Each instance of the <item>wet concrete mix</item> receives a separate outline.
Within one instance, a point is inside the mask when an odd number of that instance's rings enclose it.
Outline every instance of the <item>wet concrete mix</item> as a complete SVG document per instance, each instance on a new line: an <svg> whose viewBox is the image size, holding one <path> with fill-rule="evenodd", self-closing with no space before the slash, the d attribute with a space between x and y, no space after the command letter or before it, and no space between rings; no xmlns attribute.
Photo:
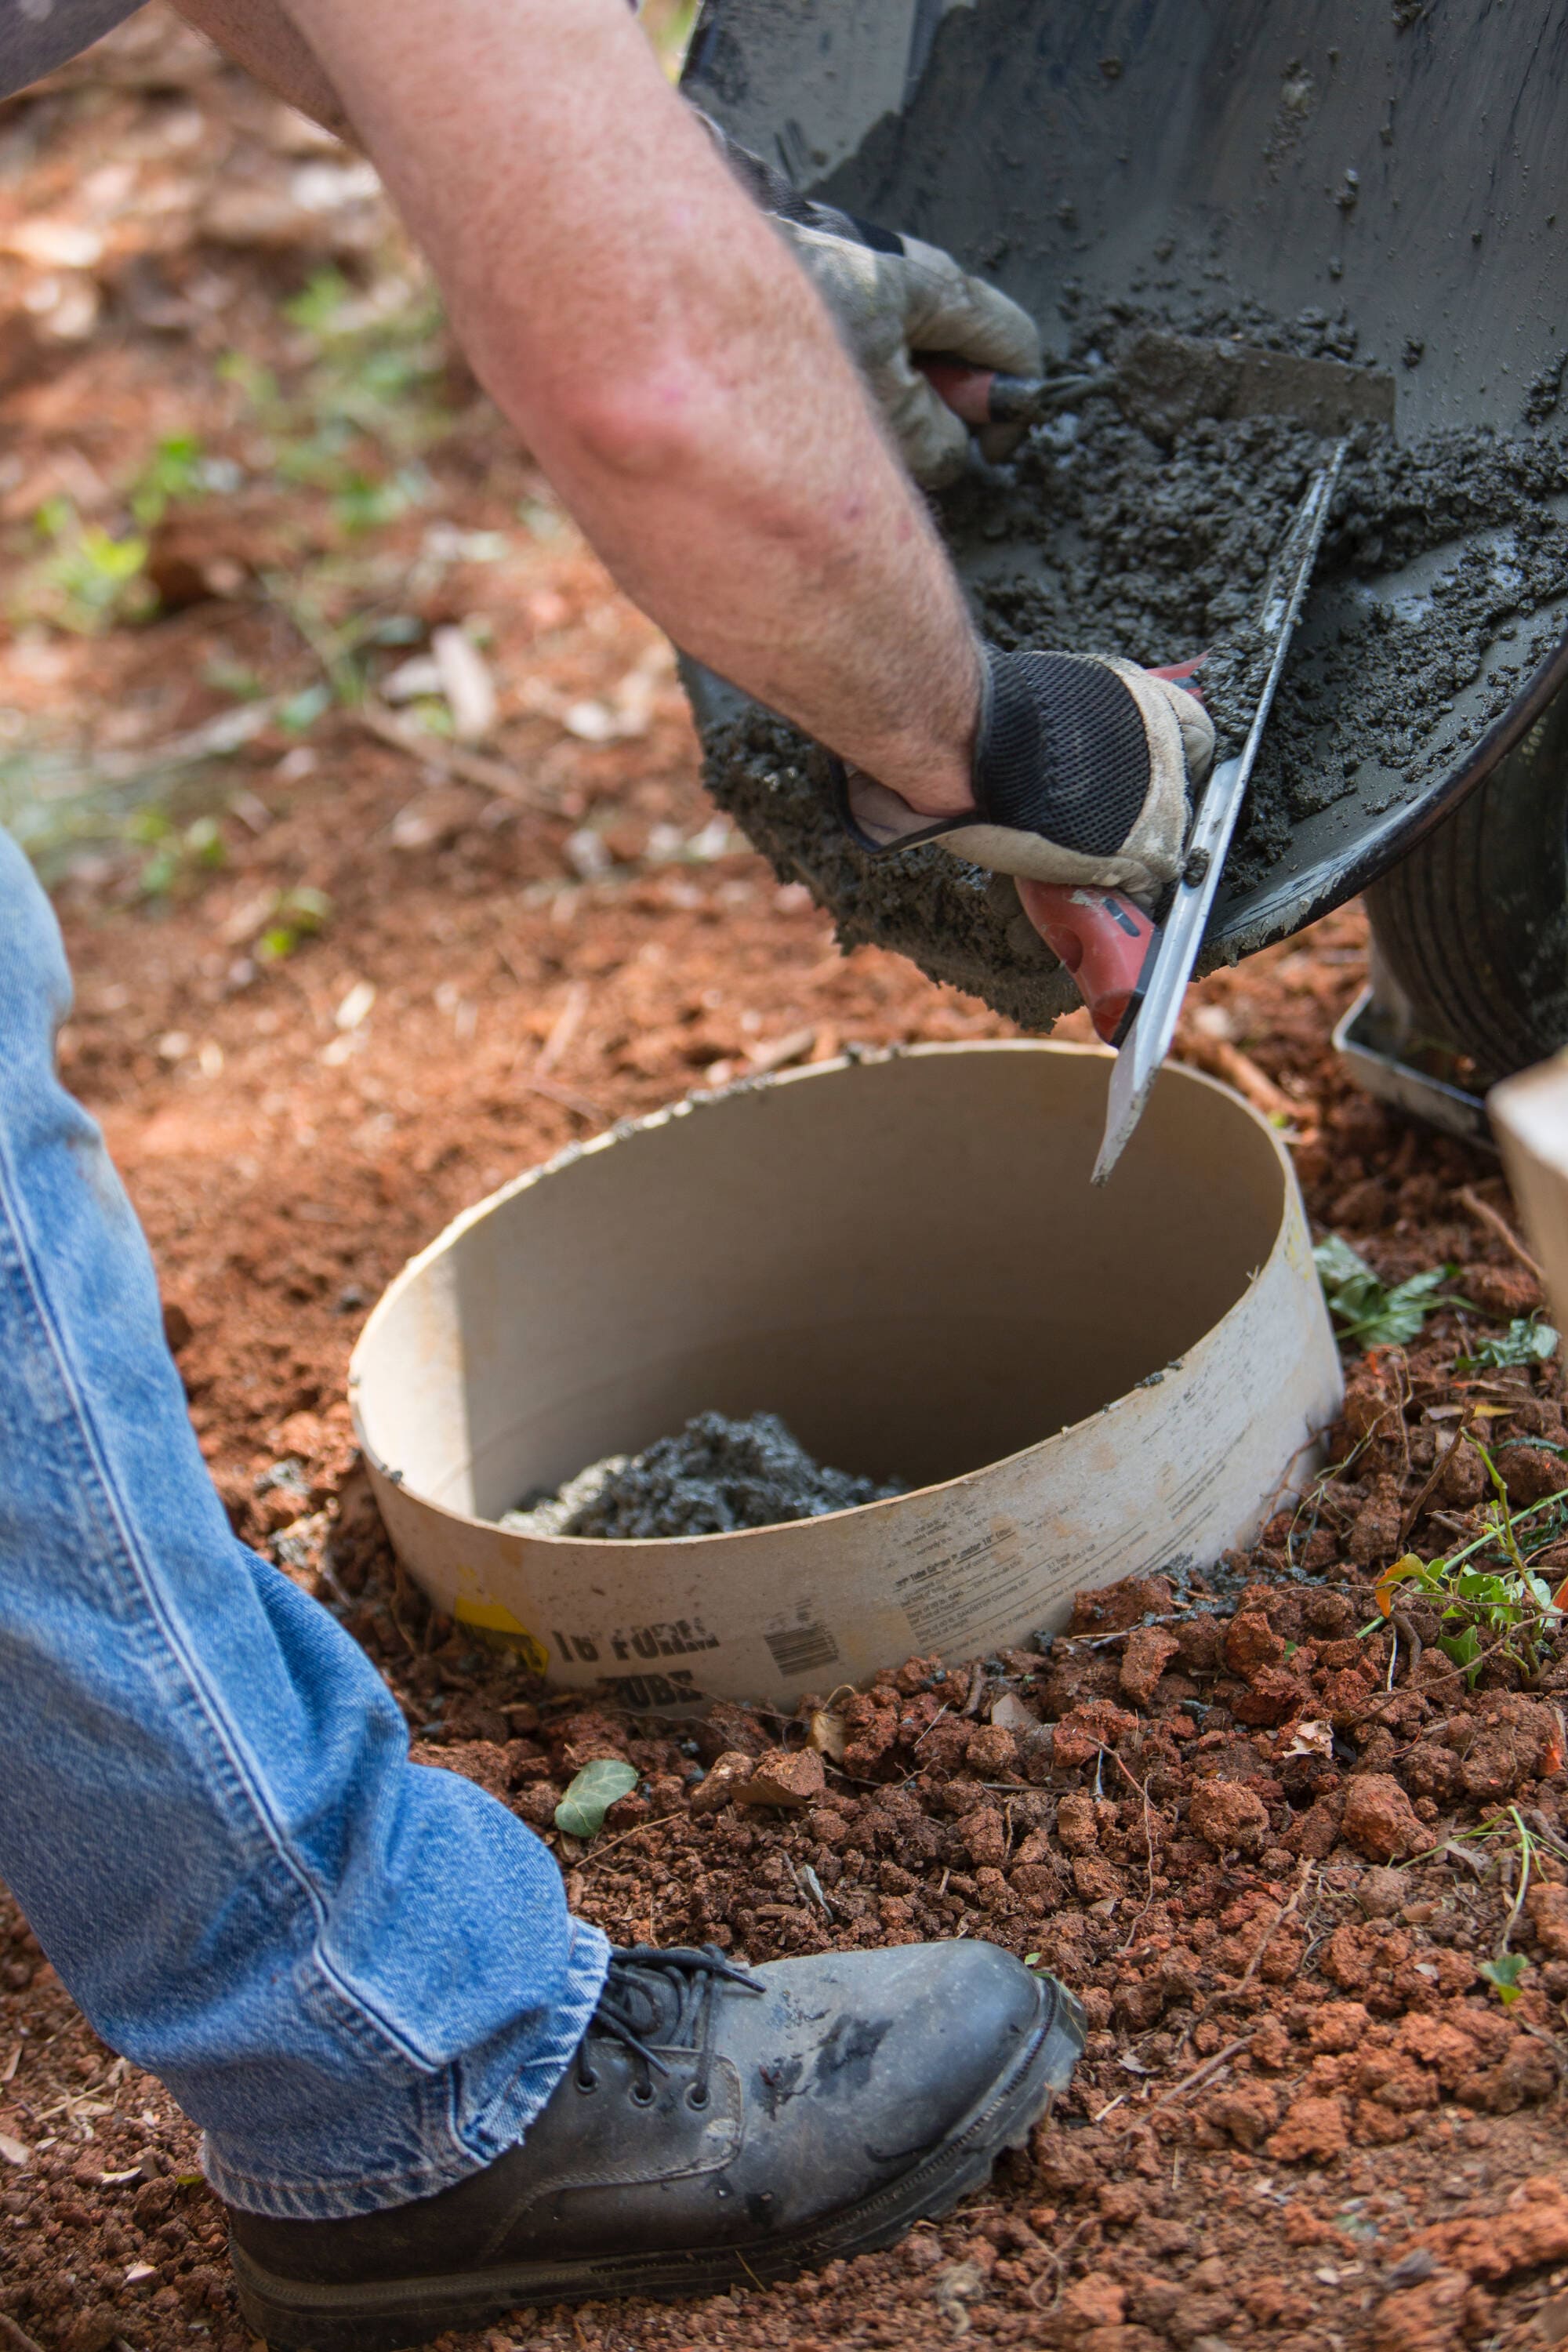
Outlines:
<svg viewBox="0 0 1568 2352"><path fill-rule="evenodd" d="M711 1410L692 1417L679 1434L659 1440L635 1457L611 1456L589 1465L552 1495L537 1494L501 1518L500 1525L512 1532L610 1539L681 1538L764 1527L847 1509L909 1491L901 1480L882 1484L816 1463L776 1415L762 1412L737 1421Z"/></svg>
<svg viewBox="0 0 1568 2352"><path fill-rule="evenodd" d="M1562 382L1531 386L1517 436L1481 427L1436 433L1406 443L1381 425L1352 433L1303 628L1279 692L1226 875L1231 895L1275 877L1300 824L1337 812L1347 841L1439 780L1500 715L1560 634L1568 582L1568 436L1557 428ZM1266 667L1252 617L1281 536L1325 445L1286 419L1200 420L1162 443L1099 398L1033 432L1012 468L977 469L942 497L938 512L985 635L998 645L1115 653L1155 666L1208 653L1199 682L1218 730L1220 756L1241 747ZM868 859L840 836L805 740L780 719L750 711L704 727L708 786L788 879L803 879L836 917L845 947L869 940L899 950L1027 1027L1046 1027L1078 998L1021 915L1011 886L931 847ZM1075 330L1071 364L1106 363L1140 327L1152 323L1350 362L1357 347L1353 325L1312 310L1284 327L1249 305L1201 318L1156 318L1120 304Z"/></svg>

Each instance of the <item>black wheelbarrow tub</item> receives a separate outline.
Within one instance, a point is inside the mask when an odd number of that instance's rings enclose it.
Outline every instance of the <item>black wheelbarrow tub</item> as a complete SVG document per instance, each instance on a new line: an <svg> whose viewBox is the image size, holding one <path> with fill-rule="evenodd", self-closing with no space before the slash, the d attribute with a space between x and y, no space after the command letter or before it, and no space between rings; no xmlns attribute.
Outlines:
<svg viewBox="0 0 1568 2352"><path fill-rule="evenodd" d="M1358 356L1395 373L1402 442L1455 427L1559 441L1568 418L1568 7L1555 0L1117 0L1093 8L1061 0L707 0L690 50L685 89L737 136L851 210L940 242L1003 285L1038 317L1049 345L1067 350L1067 313L1207 281L1286 321L1310 307L1354 320ZM1372 761L1320 811L1300 820L1270 870L1219 899L1205 962L1233 959L1289 933L1363 887L1455 808L1527 731L1568 677L1568 498L1552 499L1563 548L1562 588L1487 648L1479 676L1455 695L1438 765L1415 778ZM995 932L924 949L898 922L896 879L802 836L783 799L772 813L727 792L721 752L712 781L783 868L797 870L837 914L846 938L879 938L1024 1019L1047 1018L1075 999L1055 966L997 987ZM1409 612L1458 542L1372 580L1325 562L1304 620L1295 660L1365 624L1369 601ZM688 682L707 735L741 706L720 682L692 670ZM959 542L954 553L973 582L999 554Z"/></svg>

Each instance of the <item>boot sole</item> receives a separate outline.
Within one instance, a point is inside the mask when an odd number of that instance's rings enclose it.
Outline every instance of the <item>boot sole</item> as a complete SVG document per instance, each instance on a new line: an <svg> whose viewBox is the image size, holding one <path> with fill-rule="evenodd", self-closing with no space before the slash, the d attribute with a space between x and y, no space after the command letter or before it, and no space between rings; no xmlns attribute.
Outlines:
<svg viewBox="0 0 1568 2352"><path fill-rule="evenodd" d="M399 2352L447 2330L477 2328L516 2308L634 2296L673 2299L784 2281L829 2262L879 2250L899 2240L916 2221L939 2218L985 2179L1003 2148L1020 2147L1069 2078L1082 2046L1067 1998L1038 1988L1039 2022L1020 2057L955 2132L910 2173L827 2220L742 2249L717 2248L680 2254L584 2258L554 2264L537 2261L437 2276L330 2285L290 2280L266 2270L231 2241L230 2253L241 2308L248 2324L279 2352Z"/></svg>

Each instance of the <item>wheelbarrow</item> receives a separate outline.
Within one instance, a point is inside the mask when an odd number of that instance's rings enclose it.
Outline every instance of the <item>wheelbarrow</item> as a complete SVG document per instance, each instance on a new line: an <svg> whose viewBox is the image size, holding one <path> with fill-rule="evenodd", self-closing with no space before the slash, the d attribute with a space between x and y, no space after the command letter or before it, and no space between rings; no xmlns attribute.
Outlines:
<svg viewBox="0 0 1568 2352"><path fill-rule="evenodd" d="M1440 742L1408 771L1379 756L1346 761L1343 708L1293 753L1304 772L1335 766L1322 791L1300 790L1286 837L1221 887L1200 970L1282 939L1363 890L1372 909L1376 962L1404 1036L1463 1056L1474 1078L1500 1076L1568 1042L1568 149L1560 115L1568 77L1568 11L1556 0L1113 0L1090 10L1067 0L705 0L689 53L684 88L738 139L779 163L801 189L945 246L1027 306L1058 359L1069 356L1074 316L1203 282L1245 315L1353 320L1355 356L1396 373L1400 441L1483 427L1530 450L1565 453L1539 505L1529 610L1510 611L1510 532L1471 529L1391 571L1331 531L1291 665L1338 650L1338 698L1357 634L1419 612L1457 565L1486 562L1499 583L1495 632L1447 698ZM876 939L1033 1027L1077 1002L1068 979L1020 918L1010 889L927 850L873 864L838 841L782 727L700 669L687 671L714 792L776 863L833 911L845 944ZM948 532L961 572L976 591L1004 555L991 540ZM1541 593L1542 548L1556 570Z"/></svg>

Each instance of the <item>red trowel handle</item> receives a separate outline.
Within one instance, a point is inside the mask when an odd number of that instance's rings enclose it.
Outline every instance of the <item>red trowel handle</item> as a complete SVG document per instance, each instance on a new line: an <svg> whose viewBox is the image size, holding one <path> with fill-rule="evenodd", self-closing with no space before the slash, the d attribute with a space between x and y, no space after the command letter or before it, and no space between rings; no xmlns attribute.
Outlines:
<svg viewBox="0 0 1568 2352"><path fill-rule="evenodd" d="M995 372L976 368L962 362L922 356L917 362L942 402L964 422L977 428L994 422L991 402Z"/></svg>
<svg viewBox="0 0 1568 2352"><path fill-rule="evenodd" d="M1100 1037L1108 1044L1120 1045L1140 1004L1159 938L1156 925L1125 894L1091 886L1047 884L1019 878L1016 887L1026 912L1050 948L1072 975Z"/></svg>

